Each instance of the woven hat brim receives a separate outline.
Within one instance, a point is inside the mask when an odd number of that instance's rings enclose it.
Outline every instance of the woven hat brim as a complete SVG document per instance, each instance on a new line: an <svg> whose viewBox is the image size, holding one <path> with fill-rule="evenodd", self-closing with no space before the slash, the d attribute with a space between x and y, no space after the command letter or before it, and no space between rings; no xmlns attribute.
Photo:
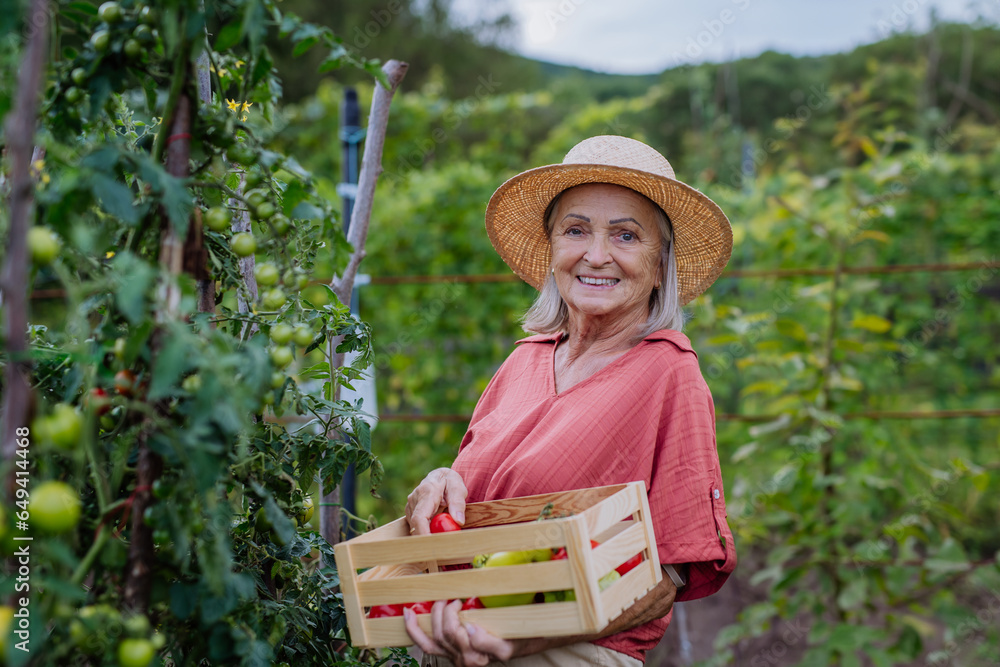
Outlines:
<svg viewBox="0 0 1000 667"><path fill-rule="evenodd" d="M599 164L557 164L535 168L521 173L502 184L492 196L486 211L486 228L491 242L501 257L521 279L540 290L550 269L552 251L544 229L544 214L552 199L566 189L586 183L606 183L624 186L645 195L660 206L670 218L673 229L680 302L685 305L709 288L724 270L732 251L732 231L729 221L719 206L701 192L682 182L639 170Z"/></svg>

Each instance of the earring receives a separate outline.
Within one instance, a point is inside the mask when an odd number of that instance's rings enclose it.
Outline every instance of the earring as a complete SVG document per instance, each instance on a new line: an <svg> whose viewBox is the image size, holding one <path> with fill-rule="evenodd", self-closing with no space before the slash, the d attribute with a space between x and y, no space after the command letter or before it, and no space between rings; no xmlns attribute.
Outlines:
<svg viewBox="0 0 1000 667"><path fill-rule="evenodd" d="M550 270L552 275L554 276L554 268L553 266Z"/></svg>

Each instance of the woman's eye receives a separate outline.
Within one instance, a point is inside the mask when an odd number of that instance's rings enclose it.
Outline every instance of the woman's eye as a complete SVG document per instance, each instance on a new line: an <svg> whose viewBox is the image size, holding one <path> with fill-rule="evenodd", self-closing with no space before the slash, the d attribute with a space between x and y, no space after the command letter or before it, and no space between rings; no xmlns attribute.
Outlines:
<svg viewBox="0 0 1000 667"><path fill-rule="evenodd" d="M620 236L620 237L623 241L627 241L629 242L635 240L635 235L631 232L623 232Z"/></svg>
<svg viewBox="0 0 1000 667"><path fill-rule="evenodd" d="M574 228L569 228L566 232L567 235L574 236L582 235L582 230L578 229L580 228L572 227Z"/></svg>

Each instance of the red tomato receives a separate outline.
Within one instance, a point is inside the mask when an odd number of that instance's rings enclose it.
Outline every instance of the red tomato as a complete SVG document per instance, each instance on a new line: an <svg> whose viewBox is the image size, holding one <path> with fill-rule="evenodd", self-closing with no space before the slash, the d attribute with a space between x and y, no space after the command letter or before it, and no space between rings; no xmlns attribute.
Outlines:
<svg viewBox="0 0 1000 667"><path fill-rule="evenodd" d="M472 565L469 563L460 563L458 564L445 565L441 566L441 571L452 571L459 570L472 569Z"/></svg>
<svg viewBox="0 0 1000 667"><path fill-rule="evenodd" d="M103 388L95 387L90 390L88 405L95 411L96 416L102 416L111 410L111 402L106 391Z"/></svg>
<svg viewBox="0 0 1000 667"><path fill-rule="evenodd" d="M371 607L368 614L367 618L377 618L403 616L403 605L397 604L390 604L388 605L378 605Z"/></svg>
<svg viewBox="0 0 1000 667"><path fill-rule="evenodd" d="M551 560L556 560L567 559L568 557L565 547L559 547L554 553ZM591 549L596 548L600 543L595 540L591 540Z"/></svg>
<svg viewBox="0 0 1000 667"><path fill-rule="evenodd" d="M135 386L136 376L131 370L123 369L118 372L114 378L114 385L117 393L123 396L128 397L132 396Z"/></svg>
<svg viewBox="0 0 1000 667"><path fill-rule="evenodd" d="M458 531L462 529L461 525L447 512L443 512L434 516L430 521L430 529L431 533L438 533Z"/></svg>
<svg viewBox="0 0 1000 667"><path fill-rule="evenodd" d="M615 568L619 575L624 575L628 572L633 569L641 563L643 559L643 554L639 553L634 556Z"/></svg>
<svg viewBox="0 0 1000 667"><path fill-rule="evenodd" d="M471 597L464 601L461 610L480 609L486 608L478 597Z"/></svg>
<svg viewBox="0 0 1000 667"><path fill-rule="evenodd" d="M401 606L409 609L416 614L421 614L430 613L433 605L433 601L422 601L424 602L408 603Z"/></svg>

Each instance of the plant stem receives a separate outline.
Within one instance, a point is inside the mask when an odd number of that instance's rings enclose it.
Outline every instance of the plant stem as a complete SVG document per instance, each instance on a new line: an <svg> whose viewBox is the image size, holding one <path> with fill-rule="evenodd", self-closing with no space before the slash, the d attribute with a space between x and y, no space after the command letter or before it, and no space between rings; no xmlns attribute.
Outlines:
<svg viewBox="0 0 1000 667"><path fill-rule="evenodd" d="M92 567L94 562L107 541L110 528L102 525L96 538L86 554L80 562L71 579L72 586L80 586Z"/></svg>
<svg viewBox="0 0 1000 667"><path fill-rule="evenodd" d="M157 163L162 162L167 138L172 131L173 123L173 118L175 114L188 77L188 63L189 41L185 38L180 43L177 55L174 61L173 74L164 113L159 130L156 136L152 152L152 157Z"/></svg>

